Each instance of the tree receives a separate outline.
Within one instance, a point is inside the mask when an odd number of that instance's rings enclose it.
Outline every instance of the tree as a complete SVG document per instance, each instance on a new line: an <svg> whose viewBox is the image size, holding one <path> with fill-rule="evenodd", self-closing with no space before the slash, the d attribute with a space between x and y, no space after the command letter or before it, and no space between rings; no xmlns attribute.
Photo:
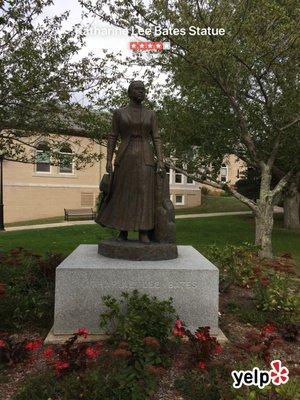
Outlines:
<svg viewBox="0 0 300 400"><path fill-rule="evenodd" d="M284 210L284 226L289 229L299 229L300 225L300 216L299 218L300 212L300 177L299 172L292 181L288 187L287 192L284 198L283 204Z"/></svg>
<svg viewBox="0 0 300 400"><path fill-rule="evenodd" d="M59 148L66 135L75 135L73 141L79 144L78 136L88 136L101 140L107 132L107 113L96 112L91 105L85 106L76 101L76 95L80 95L84 92L91 96L97 93L102 86L109 84L112 80L106 70L106 61L96 58L91 55L78 60L78 53L84 44L85 33L79 25L75 25L72 29L63 31L62 24L68 17L68 12L52 18L44 18L41 22L37 21L46 6L52 4L53 0L8 0L0 2L0 150L5 150L5 158L10 160L24 162L34 162L33 155L27 148L35 149L37 138L46 139L52 145L52 162L59 161ZM74 155L77 166L95 160L100 154L91 153L90 148L81 148L79 152Z"/></svg>
<svg viewBox="0 0 300 400"><path fill-rule="evenodd" d="M300 212L300 181L299 183L300 175L298 171L290 178L289 182L283 191L279 205L283 206L284 214L284 227L287 229L298 229L300 226L299 216ZM251 199L256 201L259 197L260 181L260 174L258 170L249 168L237 182L235 185L238 192ZM272 172L272 176L271 187L274 188L278 182L284 175L283 171L276 167Z"/></svg>
<svg viewBox="0 0 300 400"><path fill-rule="evenodd" d="M264 257L272 257L271 235L273 227L273 207L299 164L300 145L299 132L299 98L299 52L300 48L299 27L299 2L295 0L214 0L172 1L154 0L148 6L141 1L126 0L121 2L100 0L95 2L88 0L81 0L87 11L114 25L126 28L139 27L144 30L142 36L148 40L161 41L160 32L165 29L163 40L171 41L172 52L162 52L153 57L143 57L138 53L135 61L150 68L159 68L168 75L168 92L164 102L171 105L164 120L165 130L172 133L173 154L182 154L182 161L188 160L191 149L201 148L187 167L194 169L193 179L206 180L213 166L219 165L220 155L230 151L245 161L247 165L260 170L260 183L259 198L255 201L239 193L232 186L226 185L229 191L253 210L256 225L255 242L261 249L260 254ZM280 158L284 156L288 168L275 187L271 188L272 170ZM225 29L225 35L208 34L212 27ZM200 28L200 36L189 35L191 25ZM174 28L185 29L186 35L174 35ZM203 174L203 159L209 160L209 168ZM184 139L180 136L185 131Z"/></svg>

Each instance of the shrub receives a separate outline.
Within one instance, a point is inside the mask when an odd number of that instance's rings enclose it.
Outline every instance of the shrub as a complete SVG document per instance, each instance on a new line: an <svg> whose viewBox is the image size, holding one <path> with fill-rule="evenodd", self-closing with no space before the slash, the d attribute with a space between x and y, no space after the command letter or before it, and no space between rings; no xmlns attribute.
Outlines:
<svg viewBox="0 0 300 400"><path fill-rule="evenodd" d="M208 256L216 265L219 269L220 273L220 290L226 290L231 284L243 286L250 284L254 277L253 262L256 256L257 248L249 243L245 243L241 246L228 245L221 249L216 246L210 246L208 250Z"/></svg>
<svg viewBox="0 0 300 400"><path fill-rule="evenodd" d="M2 335L0 337L0 366L7 366L11 367L18 363L22 362L29 358L32 354L34 352L40 348L42 344L41 340L38 339L31 341L25 339L21 341L17 340L14 336Z"/></svg>
<svg viewBox="0 0 300 400"><path fill-rule="evenodd" d="M264 361L265 365L269 366L271 359L271 352L273 348L281 347L283 342L278 333L277 329L274 325L268 324L261 328L260 332L258 332L251 330L246 334L247 342L236 345L239 349L243 349L246 353L246 355L251 355L256 357L256 359Z"/></svg>
<svg viewBox="0 0 300 400"><path fill-rule="evenodd" d="M177 320L173 329L173 335L176 337L187 337L191 346L192 350L192 356L194 360L194 364L201 370L205 370L207 366L207 362L211 361L214 356L222 352L222 348L215 337L210 336L210 328L207 326L198 328L195 333L193 333L185 327L184 323L180 320Z"/></svg>
<svg viewBox="0 0 300 400"><path fill-rule="evenodd" d="M103 297L103 301L109 310L101 315L101 328L106 328L112 333L111 342L115 345L117 345L117 349L113 351L112 355L123 362L123 370L120 374L120 378L123 382L123 391L128 393L126 398L135 399L146 399L153 391L155 387L157 376L161 375L165 366L170 364L169 358L164 350L169 341L169 337L175 318L175 311L172 305L172 299L166 300L160 300L155 297L151 297L146 294L141 294L135 289L131 294L127 293L123 293L120 302L110 296Z"/></svg>
<svg viewBox="0 0 300 400"><path fill-rule="evenodd" d="M263 311L278 311L286 313L286 312L290 312L295 310L295 304L296 300L294 292L292 289L292 284L291 280L287 274L283 275L279 273L271 271L267 271L264 276L261 276L256 282L254 288L254 300L256 304L257 308Z"/></svg>
<svg viewBox="0 0 300 400"><path fill-rule="evenodd" d="M48 327L51 320L51 316L54 304L54 295L55 273L56 267L63 261L63 256L58 254L48 254L44 257L29 252L21 248L17 248L5 253L0 253L0 280L5 289L2 295L0 305L0 312L1 328L6 330L15 329L21 329L29 325L31 326L34 324L40 327Z"/></svg>
<svg viewBox="0 0 300 400"><path fill-rule="evenodd" d="M51 399L55 400L58 390L57 385L58 387L57 377L55 374L43 373L45 374L34 375L27 378L25 382L21 387L17 394L12 398L15 400L32 400Z"/></svg>
<svg viewBox="0 0 300 400"><path fill-rule="evenodd" d="M84 400L130 400L141 400L149 398L154 392L156 385L156 378L145 372L145 376L149 385L145 387L143 379L139 380L135 380L125 364L121 362L115 362L109 363L106 357L102 356L97 367L87 371L83 374L79 374L74 372L58 378L54 372L41 374L29 377L21 387L17 394L13 398L13 400L39 400L43 399L60 400L60 399L69 400L79 399Z"/></svg>
<svg viewBox="0 0 300 400"><path fill-rule="evenodd" d="M212 368L209 372L201 373L199 371L195 370L185 372L181 377L177 378L175 382L175 386L187 399L196 400L226 400L232 400L230 392L230 387L228 388L225 380L230 375L228 371L226 371L224 367L221 366L216 368Z"/></svg>
<svg viewBox="0 0 300 400"><path fill-rule="evenodd" d="M289 342L296 342L298 337L300 324L289 323L285 323L282 328L281 334L284 340L288 341Z"/></svg>
<svg viewBox="0 0 300 400"><path fill-rule="evenodd" d="M60 346L55 348L51 347L46 348L43 352L43 356L47 361L60 375L68 373L74 371L79 371L85 369L90 364L95 362L98 358L101 352L100 349L100 342L93 345L85 343L78 343L77 341L78 337L82 336L86 338L88 334L87 328L80 328L77 332L72 335L64 344Z"/></svg>
<svg viewBox="0 0 300 400"><path fill-rule="evenodd" d="M166 300L160 300L155 297L151 297L146 294L141 294L135 289L131 294L127 293L123 293L120 302L110 296L103 297L103 301L109 310L101 315L101 321L100 326L109 330L112 334L115 342L126 341L129 343L131 350L133 350L142 343L145 337L154 337L162 344L166 343L171 332L175 319L175 310L172 304L172 299Z"/></svg>

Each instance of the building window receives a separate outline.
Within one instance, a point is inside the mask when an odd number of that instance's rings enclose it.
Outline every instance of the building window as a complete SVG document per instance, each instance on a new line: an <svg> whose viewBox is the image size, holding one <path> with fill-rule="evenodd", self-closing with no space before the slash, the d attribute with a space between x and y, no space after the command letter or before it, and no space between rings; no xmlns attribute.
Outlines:
<svg viewBox="0 0 300 400"><path fill-rule="evenodd" d="M175 205L184 205L184 195L175 195Z"/></svg>
<svg viewBox="0 0 300 400"><path fill-rule="evenodd" d="M180 184L183 182L183 175L180 173L175 173L175 183Z"/></svg>
<svg viewBox="0 0 300 400"><path fill-rule="evenodd" d="M228 168L226 164L222 164L220 172L220 176L221 182L227 182L228 180Z"/></svg>
<svg viewBox="0 0 300 400"><path fill-rule="evenodd" d="M36 172L50 173L50 165L51 167L50 158L50 148L48 144L46 143L41 143L37 145L36 150Z"/></svg>
<svg viewBox="0 0 300 400"><path fill-rule="evenodd" d="M72 174L73 172L73 153L71 147L68 145L63 145L60 150L59 161L59 173L64 174Z"/></svg>
<svg viewBox="0 0 300 400"><path fill-rule="evenodd" d="M93 207L94 205L94 194L92 193L86 193L82 192L81 195L81 206L84 207Z"/></svg>
<svg viewBox="0 0 300 400"><path fill-rule="evenodd" d="M194 184L194 180L190 177L187 177L187 184Z"/></svg>

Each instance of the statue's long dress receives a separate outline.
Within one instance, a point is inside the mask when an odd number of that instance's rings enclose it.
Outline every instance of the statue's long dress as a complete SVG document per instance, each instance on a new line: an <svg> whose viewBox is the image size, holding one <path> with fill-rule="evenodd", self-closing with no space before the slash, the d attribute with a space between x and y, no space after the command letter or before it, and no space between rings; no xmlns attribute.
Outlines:
<svg viewBox="0 0 300 400"><path fill-rule="evenodd" d="M116 156L114 173L109 200L101 210L99 217L99 222L104 226L120 230L131 231L146 230L150 230L154 228L154 211L155 207L154 200L154 180L155 170L153 154L153 147L148 143L152 135L155 148L160 140L158 131L153 124L153 113L143 107L140 112L129 106L122 109L118 110L118 114L113 116L113 132L108 144L108 152L115 148L113 142L120 134L121 138L121 144Z"/></svg>

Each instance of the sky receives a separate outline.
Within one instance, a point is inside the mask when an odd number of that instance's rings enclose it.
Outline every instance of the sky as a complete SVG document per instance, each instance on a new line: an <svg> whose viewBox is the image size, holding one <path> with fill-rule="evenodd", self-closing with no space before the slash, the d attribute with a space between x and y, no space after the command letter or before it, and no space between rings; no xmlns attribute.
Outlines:
<svg viewBox="0 0 300 400"><path fill-rule="evenodd" d="M75 23L80 23L87 27L86 47L83 50L81 54L84 55L92 51L97 57L102 49L106 49L116 51L123 51L125 53L130 54L129 46L128 43L130 39L126 31L121 34L113 27L108 24L101 21L96 17L81 18L83 9L77 0L54 0L54 4L52 6L45 8L44 12L41 17L42 18L46 16L52 17L62 13L67 10L71 11L68 19L64 24L64 28L71 28ZM105 31L109 31L107 35Z"/></svg>
<svg viewBox="0 0 300 400"><path fill-rule="evenodd" d="M130 56L131 52L129 48L129 41L139 40L139 37L129 36L126 30L122 30L102 21L97 16L82 17L83 9L77 0L54 0L53 5L45 8L43 14L38 18L37 22L41 21L46 17L54 17L55 15L59 15L68 10L70 13L69 17L63 24L63 29L68 29L76 24L80 23L87 29L87 33L85 41L86 43L85 47L76 55L81 58L85 56L89 53L93 53L97 57L102 56L102 50L107 49L108 51L119 52L121 51L124 56ZM75 93L73 96L74 100L84 104L87 102L86 97L81 93ZM138 66L132 68L136 72L142 71L143 67L136 67ZM164 77L160 76L157 81L164 80Z"/></svg>

